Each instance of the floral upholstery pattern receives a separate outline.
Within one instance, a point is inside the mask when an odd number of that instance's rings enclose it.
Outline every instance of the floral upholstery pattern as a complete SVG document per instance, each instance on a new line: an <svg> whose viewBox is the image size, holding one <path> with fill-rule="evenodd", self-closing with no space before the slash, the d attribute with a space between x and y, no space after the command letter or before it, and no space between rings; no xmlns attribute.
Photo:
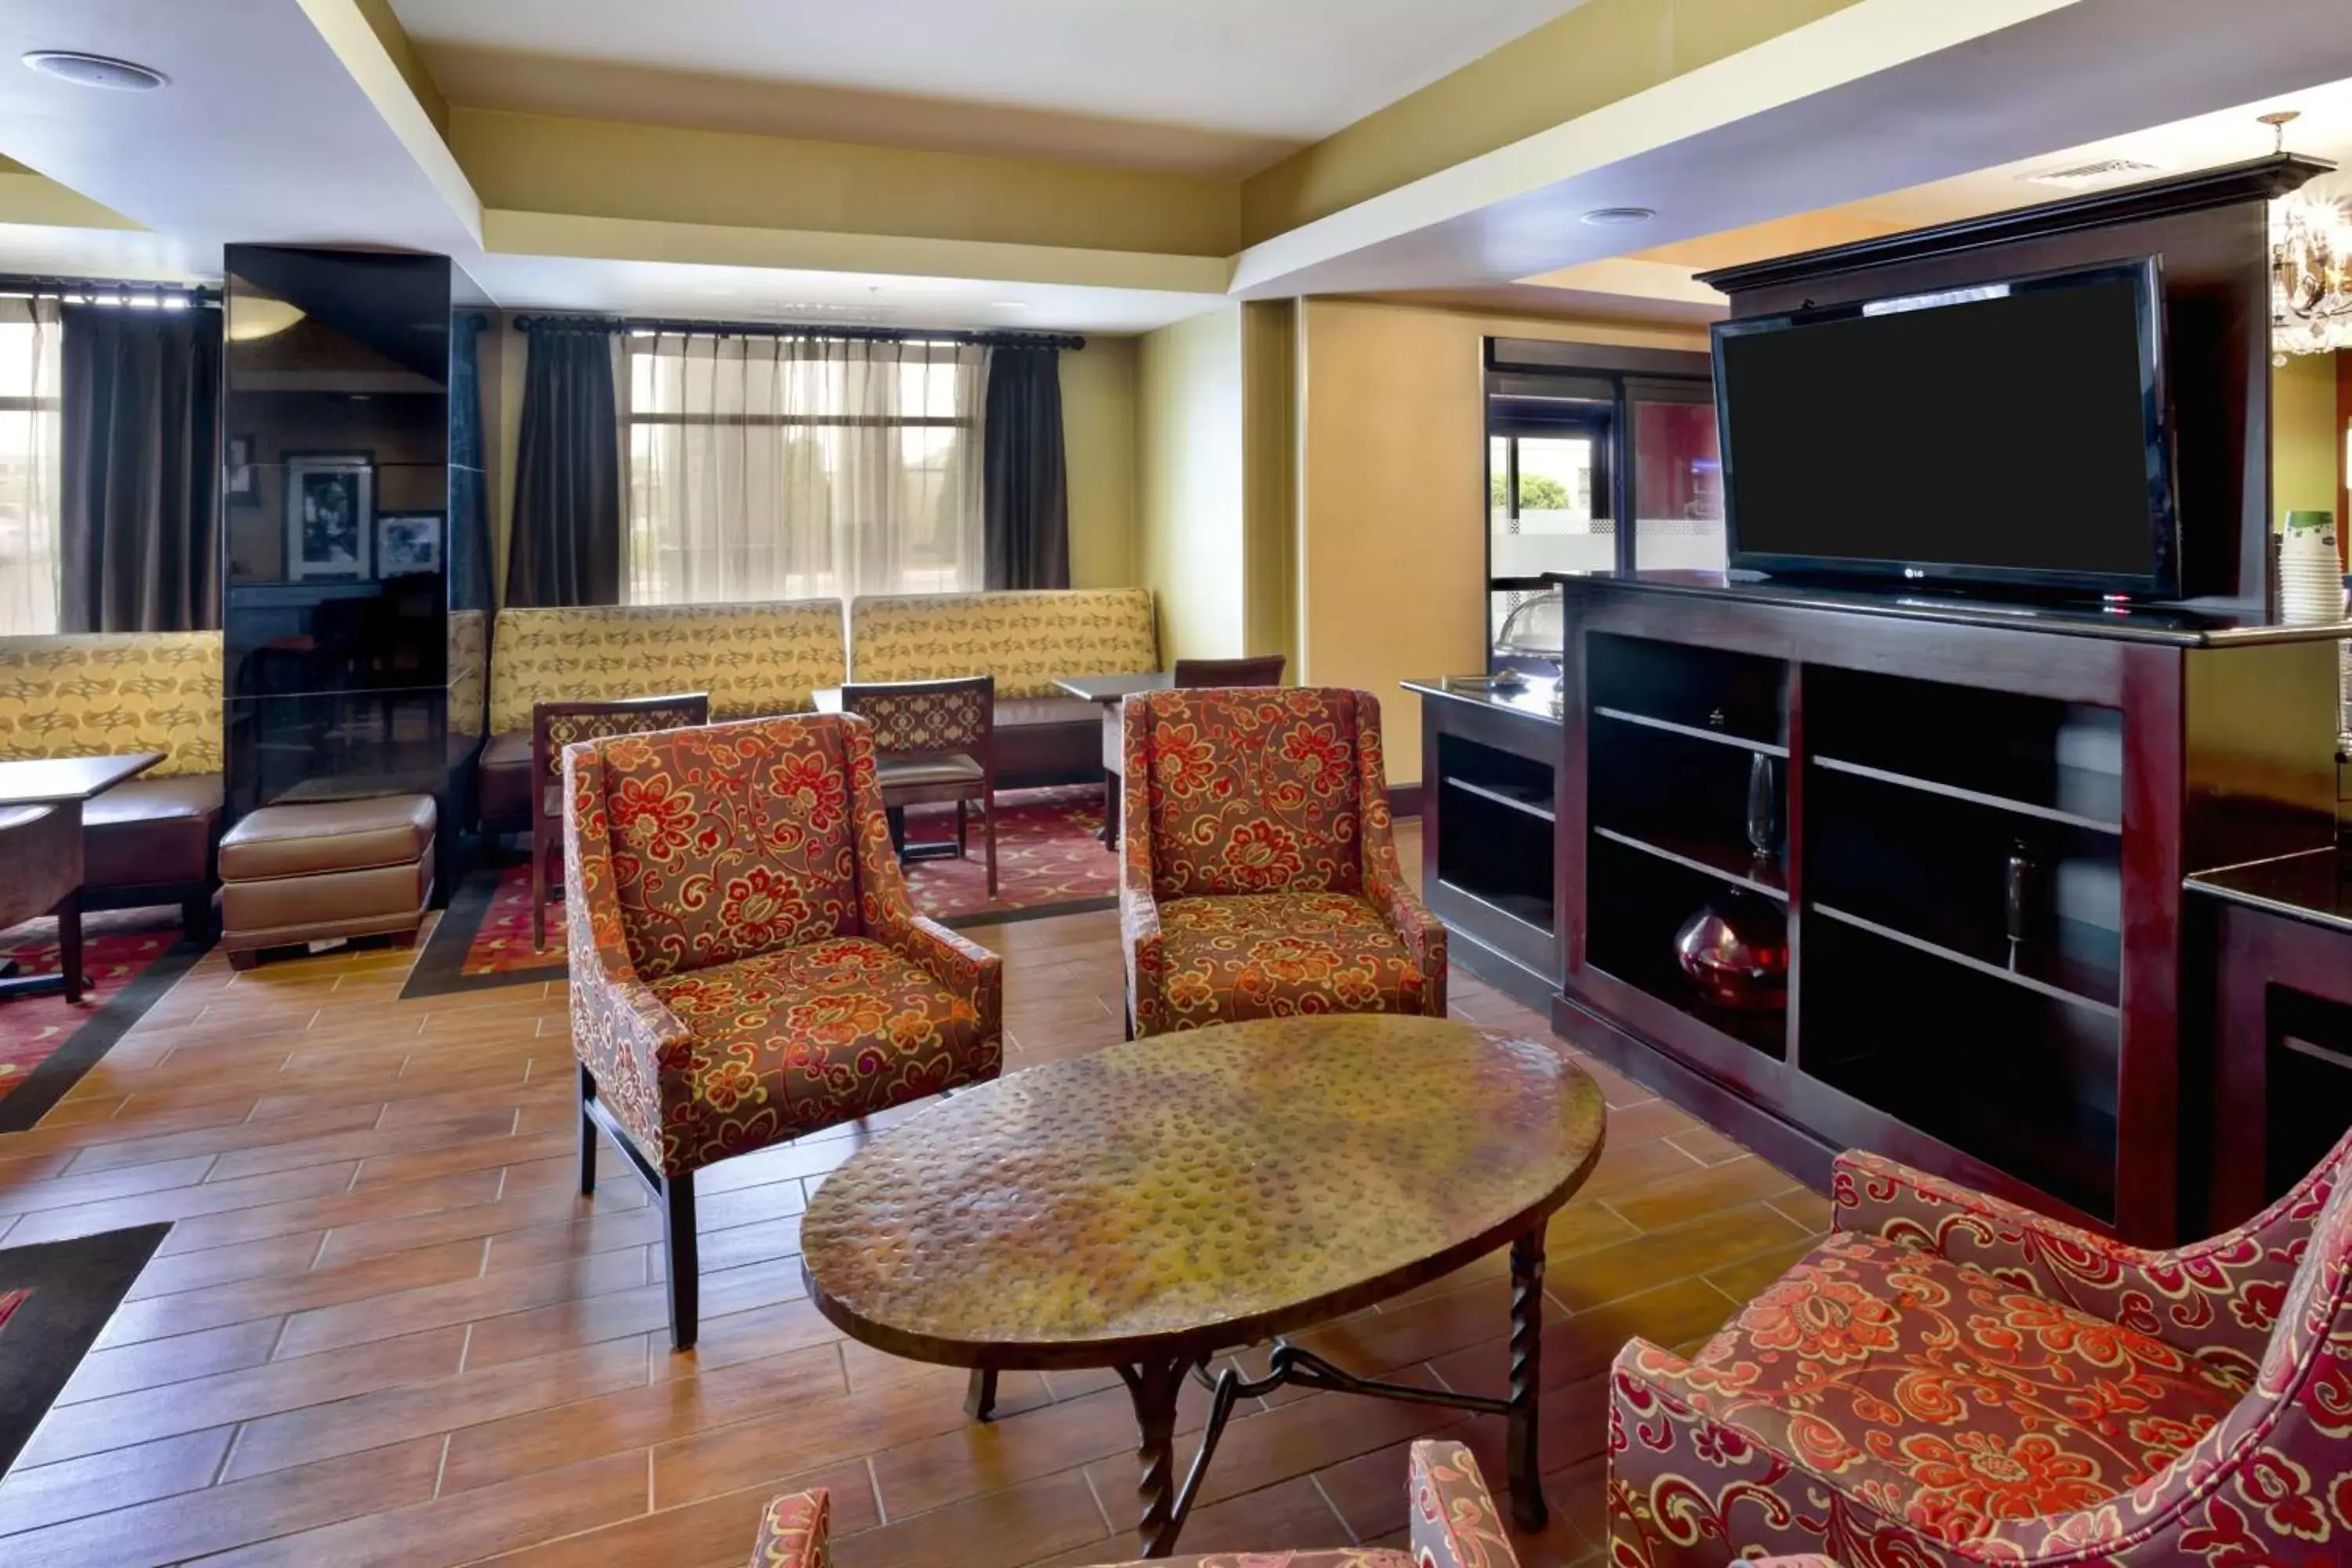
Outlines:
<svg viewBox="0 0 2352 1568"><path fill-rule="evenodd" d="M972 998L950 991L924 970L877 941L845 936L674 975L650 984L656 997L695 1038L684 1072L687 1083L665 1129L669 1141L699 1150L706 1163L970 1081L964 1065L985 1053Z"/></svg>
<svg viewBox="0 0 2352 1568"><path fill-rule="evenodd" d="M831 1568L827 1541L830 1521L829 1492L819 1490L780 1496L768 1502L749 1568Z"/></svg>
<svg viewBox="0 0 2352 1568"><path fill-rule="evenodd" d="M602 1099L647 1158L668 1177L849 1117L995 1075L1001 1067L1002 960L914 913L887 836L866 723L852 716L809 716L607 739L566 749L566 878L574 1045Z"/></svg>
<svg viewBox="0 0 2352 1568"><path fill-rule="evenodd" d="M1181 1027L1195 1016L1204 1024L1331 1011L1424 1012L1425 978L1381 910L1359 895L1318 893L1275 893L1181 899L1160 905L1162 1000L1171 1026Z"/></svg>
<svg viewBox="0 0 2352 1568"><path fill-rule="evenodd" d="M1130 1012L1138 1036L1245 1018L1317 1012L1394 1011L1444 1015L1445 933L1408 889L1393 846L1377 702L1369 693L1339 689L1256 688L1170 690L1129 697L1122 710L1124 813L1121 906Z"/></svg>
<svg viewBox="0 0 2352 1568"><path fill-rule="evenodd" d="M1430 1439L1413 1443L1411 1457L1411 1553L1373 1547L1226 1552L1158 1560L1166 1568L1517 1568L1517 1561L1469 1448L1457 1442ZM768 1504L750 1568L828 1568L829 1495L822 1489L776 1497ZM1113 1568L1144 1568L1131 1562Z"/></svg>
<svg viewBox="0 0 2352 1568"><path fill-rule="evenodd" d="M1724 1564L1761 1552L1865 1568L1983 1563L2238 1565L2334 1563L2352 1555L2352 1136L2273 1207L2228 1235L2173 1251L2128 1248L1870 1155L1845 1155L1835 1171L1838 1230L1688 1363L1636 1340L1612 1372L1609 1497L1613 1559L1620 1565Z"/></svg>
<svg viewBox="0 0 2352 1568"><path fill-rule="evenodd" d="M224 643L218 631L0 637L0 760L87 756L156 751L165 756L149 776L216 773L222 771Z"/></svg>
<svg viewBox="0 0 2352 1568"><path fill-rule="evenodd" d="M1147 588L1012 591L937 595L867 595L853 599L849 612L851 671L859 682L900 682L987 674L993 676L997 700L1062 697L1055 681L1071 676L1152 671L1160 668L1152 598Z"/></svg>
<svg viewBox="0 0 2352 1568"><path fill-rule="evenodd" d="M489 729L498 735L530 731L533 706L541 701L611 700L669 691L705 691L714 719L731 720L808 711L817 689L840 685L845 675L840 601L828 599L725 605L641 605L505 609L497 617L489 664Z"/></svg>

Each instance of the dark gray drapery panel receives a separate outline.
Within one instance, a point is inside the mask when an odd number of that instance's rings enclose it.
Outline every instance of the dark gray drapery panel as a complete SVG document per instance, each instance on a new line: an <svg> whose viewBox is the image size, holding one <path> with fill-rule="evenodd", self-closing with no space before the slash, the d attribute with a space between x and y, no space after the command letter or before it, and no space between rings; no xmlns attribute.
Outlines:
<svg viewBox="0 0 2352 1568"><path fill-rule="evenodd" d="M68 633L175 631L219 627L221 598L219 391L221 370L221 317L212 309L154 310L68 305L61 313L60 630Z"/></svg>
<svg viewBox="0 0 2352 1568"><path fill-rule="evenodd" d="M605 331L543 329L530 332L521 417L505 604L519 606L612 605L620 602L623 483L612 339Z"/></svg>
<svg viewBox="0 0 2352 1568"><path fill-rule="evenodd" d="M999 345L991 352L983 428L983 505L986 589L1066 588L1070 584L1066 477L1058 348Z"/></svg>

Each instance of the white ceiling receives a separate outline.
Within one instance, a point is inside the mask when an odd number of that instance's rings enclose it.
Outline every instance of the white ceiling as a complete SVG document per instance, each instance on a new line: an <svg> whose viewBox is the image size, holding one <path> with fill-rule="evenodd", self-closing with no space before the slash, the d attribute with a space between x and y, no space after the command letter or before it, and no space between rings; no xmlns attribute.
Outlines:
<svg viewBox="0 0 2352 1568"><path fill-rule="evenodd" d="M1321 138L1574 8L1581 0L392 0L396 15L419 45L458 44L692 71L999 104L1308 141Z"/></svg>

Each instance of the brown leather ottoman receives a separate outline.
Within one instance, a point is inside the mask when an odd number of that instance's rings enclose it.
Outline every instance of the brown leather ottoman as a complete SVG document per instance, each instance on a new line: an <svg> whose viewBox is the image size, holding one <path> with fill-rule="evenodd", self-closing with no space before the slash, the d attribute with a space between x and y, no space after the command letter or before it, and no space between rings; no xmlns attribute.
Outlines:
<svg viewBox="0 0 2352 1568"><path fill-rule="evenodd" d="M436 805L430 796L404 795L362 800L282 805L257 809L238 822L220 843L223 941L234 966L249 969L266 949L333 939L389 933L414 940L432 894L432 851L436 824Z"/></svg>

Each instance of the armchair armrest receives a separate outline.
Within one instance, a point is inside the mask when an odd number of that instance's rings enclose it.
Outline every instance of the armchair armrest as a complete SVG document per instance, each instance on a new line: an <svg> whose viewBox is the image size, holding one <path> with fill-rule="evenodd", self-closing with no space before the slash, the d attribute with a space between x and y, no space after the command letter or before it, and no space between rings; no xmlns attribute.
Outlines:
<svg viewBox="0 0 2352 1568"><path fill-rule="evenodd" d="M1132 1036L1139 1037L1170 1028L1165 1004L1165 959L1154 887L1150 802L1149 727L1132 700L1123 713L1122 745L1119 909L1122 942L1126 951L1127 1004Z"/></svg>
<svg viewBox="0 0 2352 1568"><path fill-rule="evenodd" d="M2302 1244L2328 1194L2327 1179L2346 1147L2280 1202L2231 1232L2172 1250L2134 1247L1869 1152L1849 1151L1835 1161L1832 1181L1836 1228L1904 1242L2166 1342L2240 1383L2252 1382L2302 1256Z"/></svg>
<svg viewBox="0 0 2352 1568"><path fill-rule="evenodd" d="M565 794L570 805L564 823L569 988L575 1054L595 1079L598 1096L656 1168L667 1170L660 1083L663 1067L682 1068L691 1051L692 1034L637 976L621 922L605 823L601 761L586 747L572 747L564 753Z"/></svg>
<svg viewBox="0 0 2352 1568"><path fill-rule="evenodd" d="M829 1568L829 1492L823 1488L812 1491L778 1496L768 1502L749 1568Z"/></svg>
<svg viewBox="0 0 2352 1568"><path fill-rule="evenodd" d="M1423 1013L1434 1017L1447 1015L1447 929L1428 911L1405 878L1394 843L1377 700L1366 693L1355 694L1359 715L1356 746L1362 879L1365 897L1381 910L1397 937L1423 976Z"/></svg>
<svg viewBox="0 0 2352 1568"><path fill-rule="evenodd" d="M859 796L856 848L859 876L859 915L866 932L922 969L945 989L970 1001L979 1019L981 1038L994 1040L1002 1036L1003 957L915 912L873 780L870 753L862 732L854 746L853 773Z"/></svg>
<svg viewBox="0 0 2352 1568"><path fill-rule="evenodd" d="M1411 1452L1411 1542L1416 1563L1433 1568L1516 1568L1517 1562L1470 1449L1459 1442L1426 1439L1413 1443Z"/></svg>

